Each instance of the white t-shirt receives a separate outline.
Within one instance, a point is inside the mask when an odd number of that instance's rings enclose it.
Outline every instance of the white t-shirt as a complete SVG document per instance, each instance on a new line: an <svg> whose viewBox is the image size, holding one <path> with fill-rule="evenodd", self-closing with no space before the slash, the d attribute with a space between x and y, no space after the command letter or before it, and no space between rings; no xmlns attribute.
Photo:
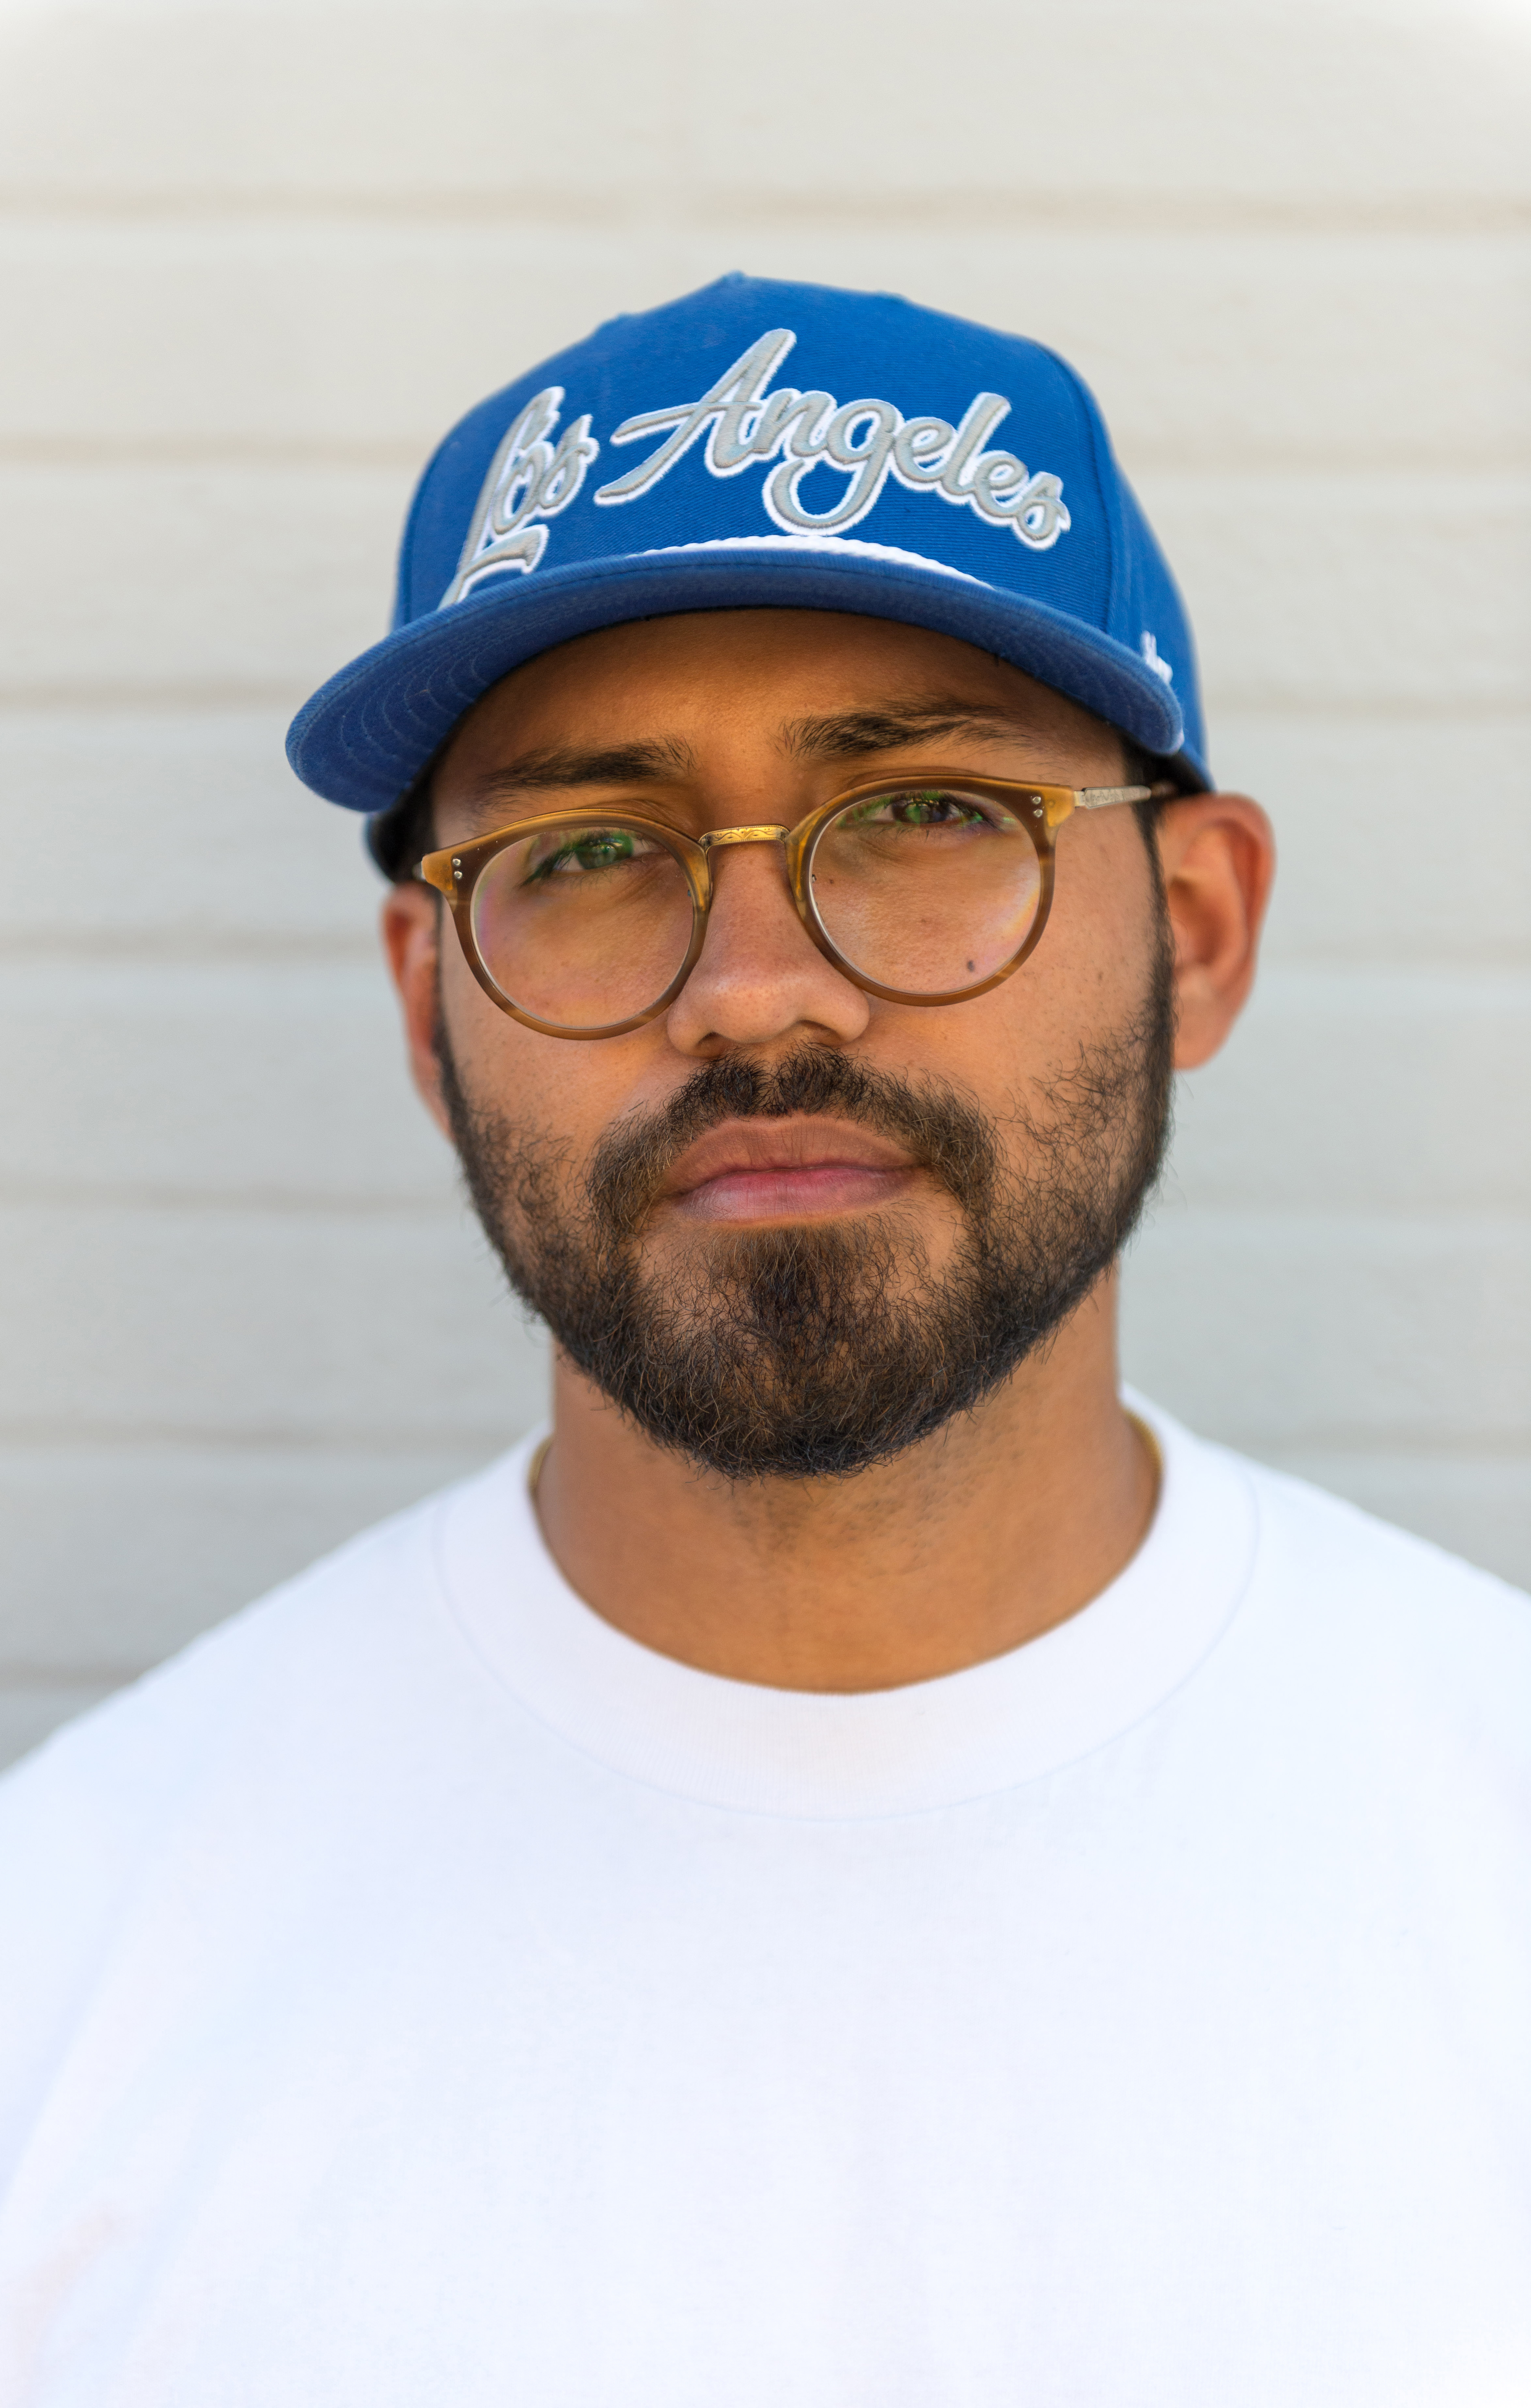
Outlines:
<svg viewBox="0 0 1531 2408"><path fill-rule="evenodd" d="M1341 1504L1194 1440L1156 1414L1167 1477L1152 1533L1118 1582L1073 1620L1000 1661L893 1693L807 1696L724 1682L644 1651L574 1598L542 1547L525 1490L527 1449L354 1542L59 1736L0 1790L0 1932L7 1961L0 2059L0 2396L9 2408L1507 2408L1531 2401L1531 1600Z"/></svg>

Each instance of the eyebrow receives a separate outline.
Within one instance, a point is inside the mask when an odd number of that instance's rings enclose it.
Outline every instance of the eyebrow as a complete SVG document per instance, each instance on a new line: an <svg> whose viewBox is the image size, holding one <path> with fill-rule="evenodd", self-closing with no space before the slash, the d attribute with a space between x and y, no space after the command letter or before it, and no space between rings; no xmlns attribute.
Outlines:
<svg viewBox="0 0 1531 2408"><path fill-rule="evenodd" d="M1003 705L943 698L912 707L894 703L787 721L778 732L778 748L789 758L801 761L852 759L949 737L999 745L1036 732ZM695 773L697 763L693 749L677 736L596 748L553 746L534 749L486 774L473 788L472 807L482 810L527 792L543 793L607 784L664 784Z"/></svg>
<svg viewBox="0 0 1531 2408"><path fill-rule="evenodd" d="M526 790L565 790L598 784L668 782L695 771L694 751L677 738L630 742L603 748L556 746L534 750L487 774L474 787L473 800L488 802Z"/></svg>
<svg viewBox="0 0 1531 2408"><path fill-rule="evenodd" d="M997 744L1037 734L1037 730L1003 705L943 698L915 707L888 705L789 722L782 732L783 750L799 760L848 758L950 737Z"/></svg>

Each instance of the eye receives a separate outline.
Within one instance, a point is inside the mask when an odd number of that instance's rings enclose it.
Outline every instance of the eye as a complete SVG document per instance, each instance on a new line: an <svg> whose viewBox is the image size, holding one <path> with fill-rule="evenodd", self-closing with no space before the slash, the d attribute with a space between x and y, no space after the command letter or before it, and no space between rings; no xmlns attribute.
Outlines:
<svg viewBox="0 0 1531 2408"><path fill-rule="evenodd" d="M926 789L898 793L871 798L846 814L846 822L853 826L893 826L924 829L993 824L989 811L976 799L946 789Z"/></svg>
<svg viewBox="0 0 1531 2408"><path fill-rule="evenodd" d="M532 858L527 866L527 882L542 882L554 877L576 877L611 868L653 853L657 849L652 842L630 829L595 827L549 835L531 847Z"/></svg>

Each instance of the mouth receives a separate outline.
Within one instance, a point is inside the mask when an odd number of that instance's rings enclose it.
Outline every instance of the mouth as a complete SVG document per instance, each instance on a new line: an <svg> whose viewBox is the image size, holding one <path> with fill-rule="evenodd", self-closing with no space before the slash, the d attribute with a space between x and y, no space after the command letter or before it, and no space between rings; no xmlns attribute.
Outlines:
<svg viewBox="0 0 1531 2408"><path fill-rule="evenodd" d="M893 1142L852 1123L816 1116L784 1120L732 1122L711 1131L677 1157L665 1182L661 1199L686 1218L735 1225L802 1221L874 1209L903 1195L917 1173L914 1161Z"/></svg>

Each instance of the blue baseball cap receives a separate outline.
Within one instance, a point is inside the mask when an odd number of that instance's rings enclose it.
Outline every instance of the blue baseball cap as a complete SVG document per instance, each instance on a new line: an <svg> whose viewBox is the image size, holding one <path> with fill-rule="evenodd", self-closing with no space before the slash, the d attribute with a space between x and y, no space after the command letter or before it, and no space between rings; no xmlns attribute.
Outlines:
<svg viewBox="0 0 1531 2408"><path fill-rule="evenodd" d="M319 795L374 819L409 796L463 715L510 670L564 640L626 621L715 609L772 606L855 613L915 624L960 638L1009 662L1116 725L1192 790L1208 785L1192 632L1167 564L1115 458L1097 405L1076 373L1045 347L889 296L732 275L669 306L615 319L477 407L447 436L421 477L404 530L392 632L327 681L298 712L287 738L292 767Z"/></svg>

